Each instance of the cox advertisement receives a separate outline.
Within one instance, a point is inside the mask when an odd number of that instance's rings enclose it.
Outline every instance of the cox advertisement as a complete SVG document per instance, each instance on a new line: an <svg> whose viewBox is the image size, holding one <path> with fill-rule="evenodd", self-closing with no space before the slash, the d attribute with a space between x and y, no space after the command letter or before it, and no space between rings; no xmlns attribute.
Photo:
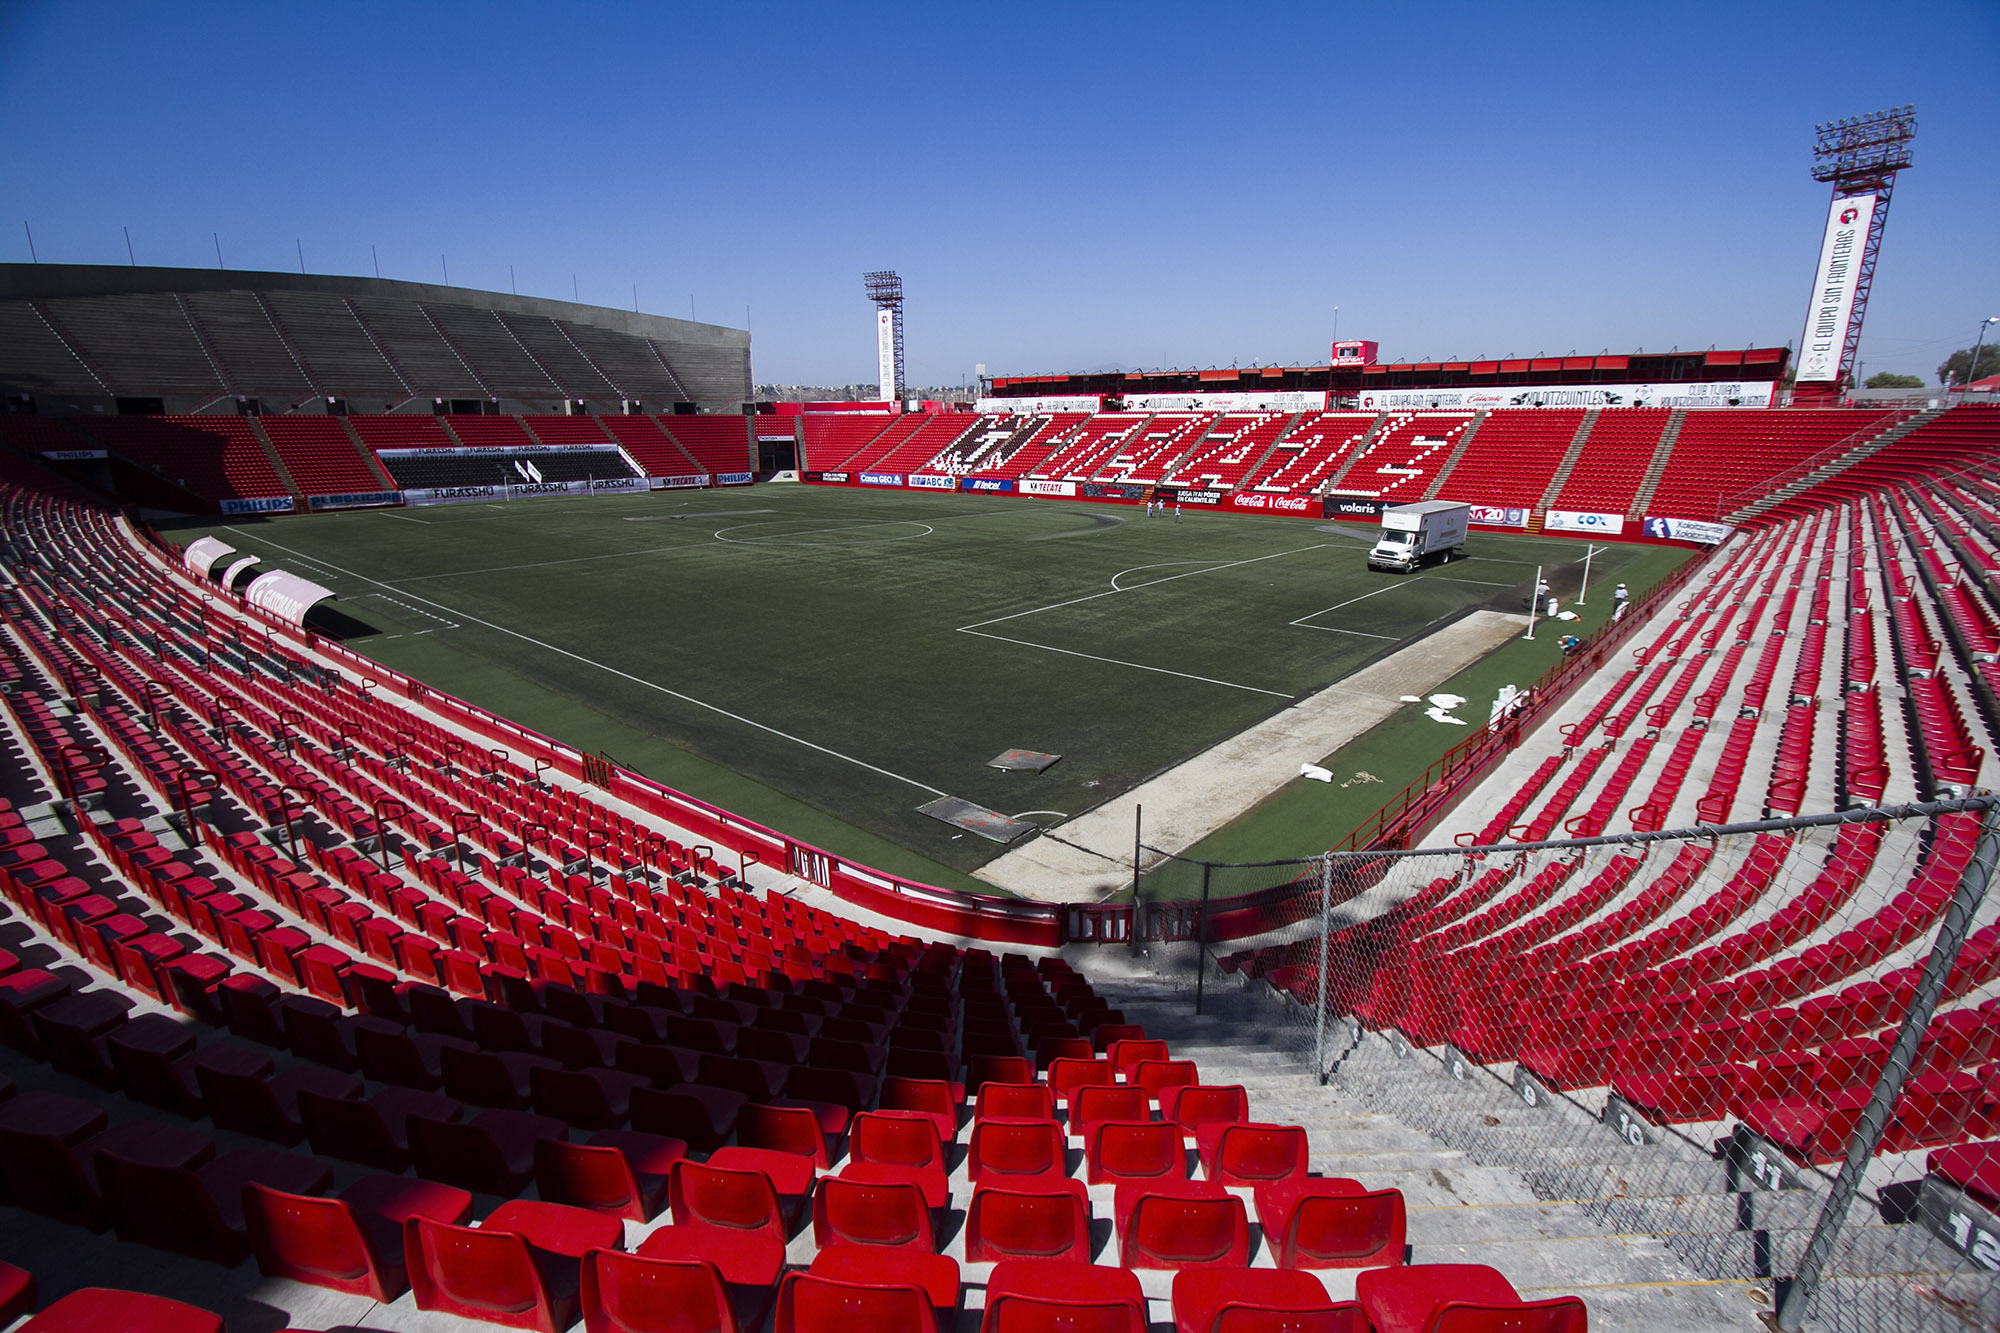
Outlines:
<svg viewBox="0 0 2000 1333"><path fill-rule="evenodd" d="M1581 511L1549 510L1544 514L1544 531L1598 533L1613 535L1622 533L1624 522L1623 515Z"/></svg>
<svg viewBox="0 0 2000 1333"><path fill-rule="evenodd" d="M1719 544L1735 531L1731 525L1705 521L1667 517L1646 516L1643 525L1645 535L1658 538L1692 541L1710 545Z"/></svg>

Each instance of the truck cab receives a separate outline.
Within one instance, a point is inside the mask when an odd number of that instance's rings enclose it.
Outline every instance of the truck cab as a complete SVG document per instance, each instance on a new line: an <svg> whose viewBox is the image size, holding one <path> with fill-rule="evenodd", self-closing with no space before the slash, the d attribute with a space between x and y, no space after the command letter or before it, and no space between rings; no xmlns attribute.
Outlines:
<svg viewBox="0 0 2000 1333"><path fill-rule="evenodd" d="M1382 511L1380 535L1367 560L1369 568L1408 573L1416 569L1431 555L1449 561L1452 551L1464 544L1469 528L1470 508L1466 504L1443 501L1427 501L1392 507Z"/></svg>

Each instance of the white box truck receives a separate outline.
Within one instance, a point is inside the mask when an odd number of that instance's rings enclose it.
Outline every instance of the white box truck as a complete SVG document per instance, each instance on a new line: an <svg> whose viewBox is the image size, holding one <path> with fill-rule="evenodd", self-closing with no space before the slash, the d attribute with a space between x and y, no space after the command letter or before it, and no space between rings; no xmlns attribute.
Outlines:
<svg viewBox="0 0 2000 1333"><path fill-rule="evenodd" d="M1368 568L1407 572L1417 569L1430 556L1449 561L1452 551L1466 543L1470 518L1470 506L1464 503L1441 501L1425 501L1386 508L1381 513L1381 536L1368 555Z"/></svg>

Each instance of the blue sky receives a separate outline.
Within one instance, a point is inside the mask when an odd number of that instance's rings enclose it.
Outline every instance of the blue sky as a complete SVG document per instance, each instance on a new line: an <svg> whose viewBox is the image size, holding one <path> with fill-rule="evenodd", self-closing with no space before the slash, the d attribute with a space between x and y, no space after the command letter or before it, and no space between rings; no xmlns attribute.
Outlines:
<svg viewBox="0 0 2000 1333"><path fill-rule="evenodd" d="M1828 196L1808 175L1814 122L1913 101L1922 128L1894 204L1863 343L1864 366L1926 375L2000 306L1993 256L2000 5L1987 0L1887 4L961 5L93 4L0 0L0 121L8 144L0 259L27 260L26 220L43 262L126 262L124 226L140 263L202 265L263 268L348 273L416 278L498 290L589 300L685 317L751 328L758 381L834 383L873 379L873 321L858 274L885 266L905 277L911 383L1094 367L1323 361L1334 326L1402 358L1784 343L1798 338Z"/></svg>

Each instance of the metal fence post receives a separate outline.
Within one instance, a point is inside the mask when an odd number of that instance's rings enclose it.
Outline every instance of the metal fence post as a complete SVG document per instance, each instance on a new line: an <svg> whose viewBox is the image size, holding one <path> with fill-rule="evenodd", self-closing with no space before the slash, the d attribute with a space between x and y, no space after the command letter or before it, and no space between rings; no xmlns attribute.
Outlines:
<svg viewBox="0 0 2000 1333"><path fill-rule="evenodd" d="M1206 965L1206 950L1208 939L1208 909L1210 894L1210 879L1212 864L1204 860L1203 865L1201 902L1198 926L1196 963L1197 973L1197 985L1195 1001L1195 1012L1198 1016L1202 1011Z"/></svg>
<svg viewBox="0 0 2000 1333"><path fill-rule="evenodd" d="M1331 897L1331 869L1333 853L1327 852L1321 858L1321 892L1320 933L1317 975L1315 1031L1315 1075L1323 1085L1328 1077L1325 1057L1325 1033L1327 1014L1327 972L1329 964L1329 948Z"/></svg>
<svg viewBox="0 0 2000 1333"><path fill-rule="evenodd" d="M1801 1327L1860 1183L1916 1058L1917 1050L1989 886L2000 851L2000 803L1986 807L1973 859L1955 889L1927 958L1910 1007L1889 1054L1886 1066L1848 1143L1841 1169L1777 1314L1777 1327L1792 1333Z"/></svg>

